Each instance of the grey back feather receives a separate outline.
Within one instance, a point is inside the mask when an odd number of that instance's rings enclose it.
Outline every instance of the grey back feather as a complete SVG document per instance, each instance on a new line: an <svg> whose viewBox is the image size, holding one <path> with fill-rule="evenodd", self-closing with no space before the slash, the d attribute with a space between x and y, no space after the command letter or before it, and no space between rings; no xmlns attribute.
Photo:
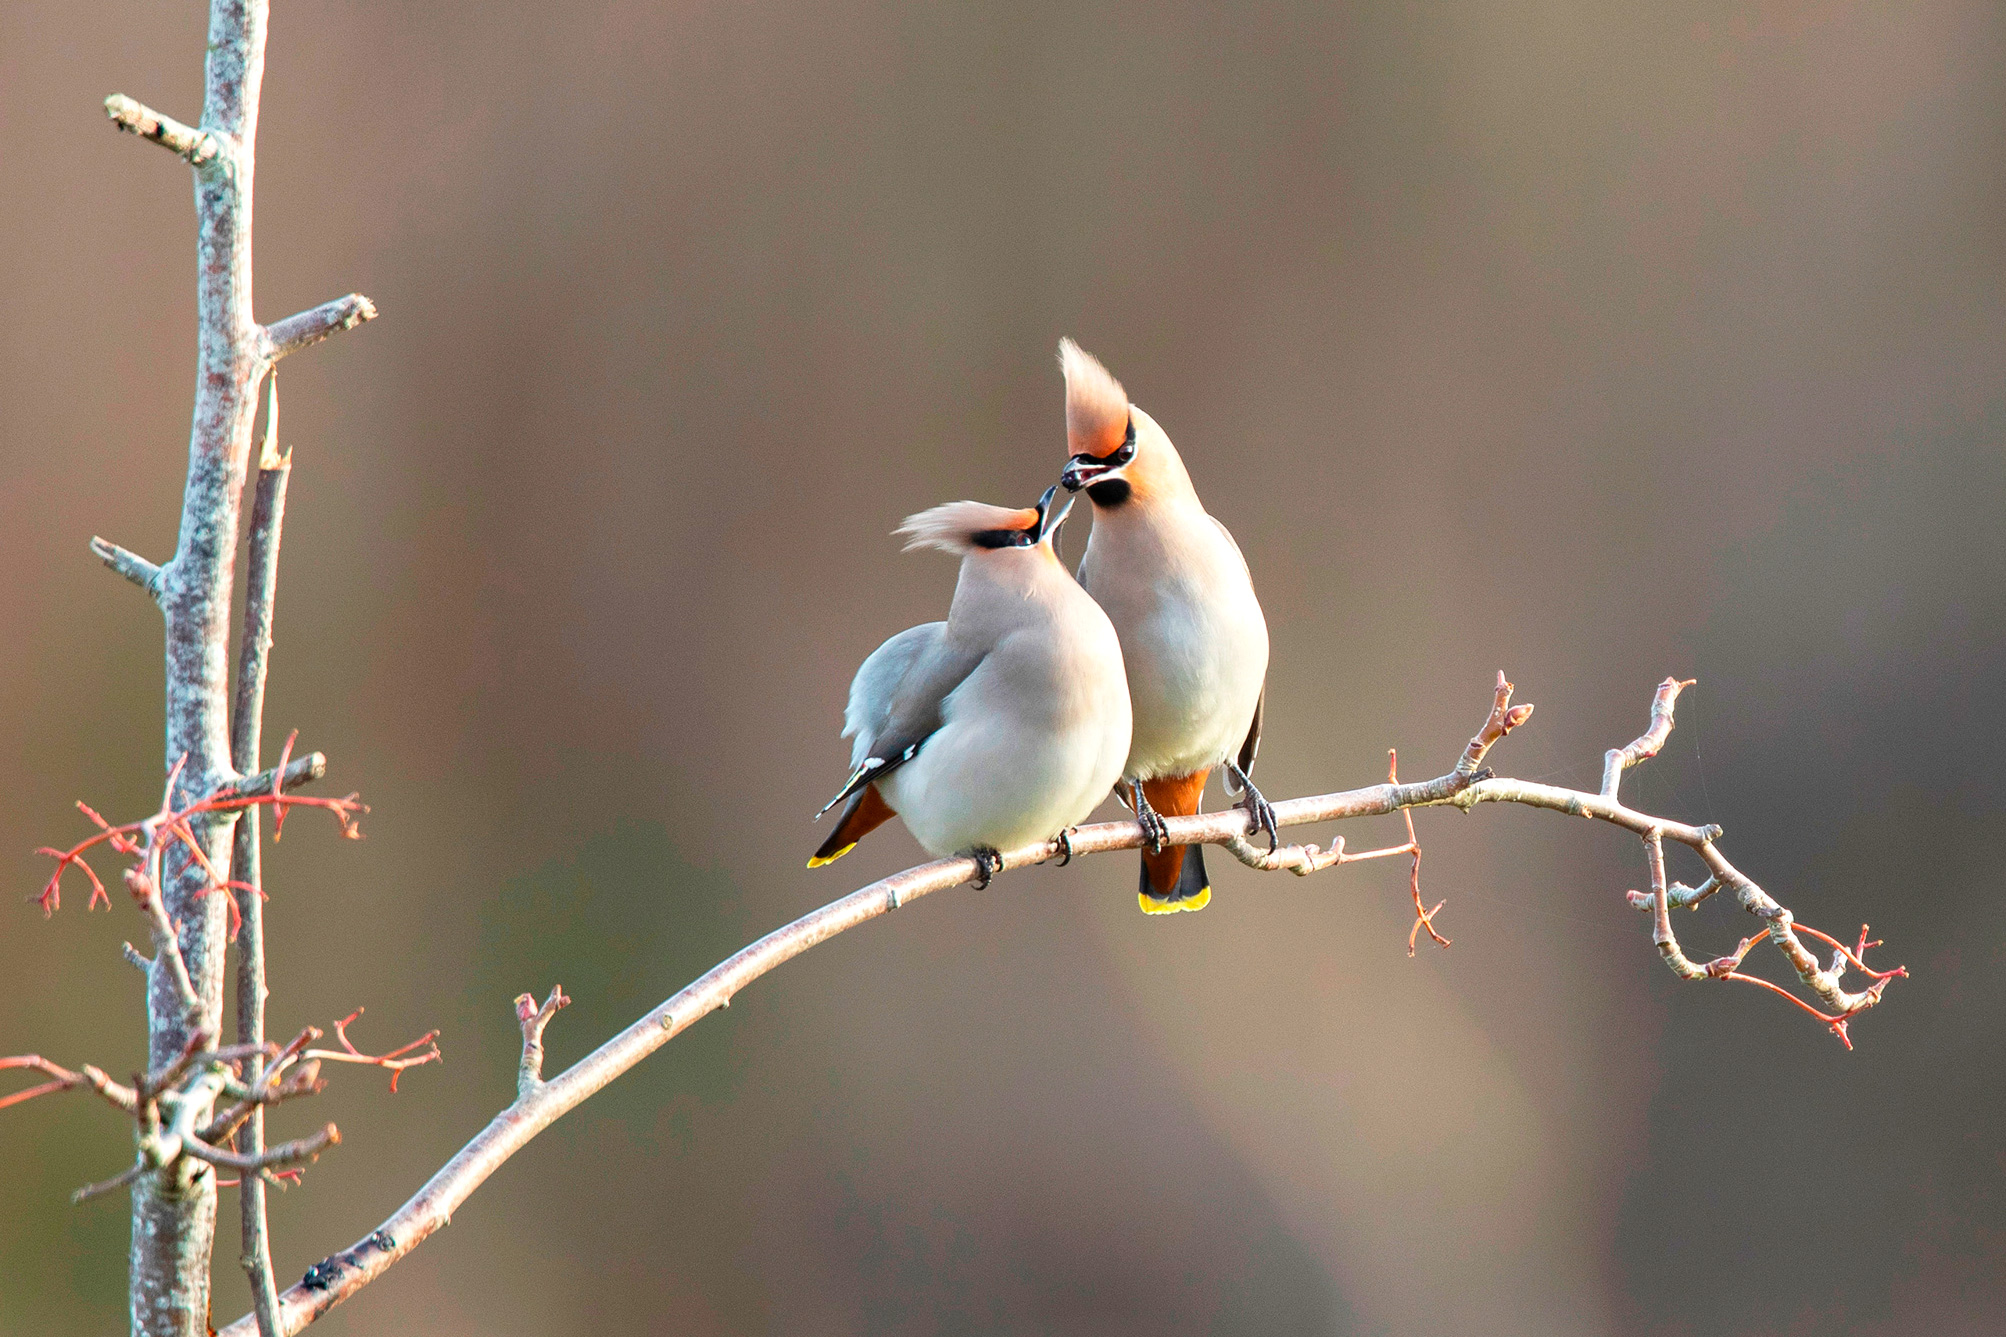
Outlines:
<svg viewBox="0 0 2006 1337"><path fill-rule="evenodd" d="M947 627L943 620L915 626L888 639L863 662L852 683L846 708L842 736L855 739L851 767L858 766L873 753L873 747L885 729L899 686L915 663L938 645Z"/></svg>
<svg viewBox="0 0 2006 1337"><path fill-rule="evenodd" d="M854 680L845 716L845 734L854 736L852 767L876 757L889 769L904 763L942 723L942 707L947 697L979 666L987 654L948 641L945 621L916 626L889 639L865 661ZM876 775L888 774L888 769L873 769Z"/></svg>

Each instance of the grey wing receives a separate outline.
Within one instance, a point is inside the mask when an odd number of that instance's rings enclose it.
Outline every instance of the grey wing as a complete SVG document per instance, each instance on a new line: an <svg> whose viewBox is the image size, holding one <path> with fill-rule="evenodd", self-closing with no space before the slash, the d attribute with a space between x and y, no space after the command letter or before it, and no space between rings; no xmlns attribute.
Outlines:
<svg viewBox="0 0 2006 1337"><path fill-rule="evenodd" d="M868 657L853 681L845 716L845 736L854 736L852 772L842 789L823 807L824 812L911 759L940 724L943 700L980 664L983 655L958 649L946 641L944 621L914 627L889 639Z"/></svg>
<svg viewBox="0 0 2006 1337"><path fill-rule="evenodd" d="M855 768L871 755L877 739L885 730L897 690L913 665L938 645L945 630L946 622L932 622L908 629L888 639L863 662L852 683L845 712L842 736L854 739L852 764Z"/></svg>

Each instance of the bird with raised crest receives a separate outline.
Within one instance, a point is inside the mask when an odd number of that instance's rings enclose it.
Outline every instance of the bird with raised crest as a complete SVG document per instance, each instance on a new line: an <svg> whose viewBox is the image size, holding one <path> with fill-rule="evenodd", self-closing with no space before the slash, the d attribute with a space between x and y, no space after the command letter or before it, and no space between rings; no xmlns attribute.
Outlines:
<svg viewBox="0 0 2006 1337"><path fill-rule="evenodd" d="M911 515L900 528L908 551L929 547L961 557L959 578L946 620L913 627L887 640L865 660L851 685L843 733L854 739L851 775L823 812L846 803L834 829L807 864L812 869L840 858L868 833L897 814L928 853L975 857L983 885L1000 867L1000 852L1060 835L1087 816L1119 780L1130 746L1130 707L1119 642L1109 619L1058 560L1053 541L1072 504L1054 510L1055 486L1030 509L1012 510L966 500Z"/></svg>
<svg viewBox="0 0 2006 1337"><path fill-rule="evenodd" d="M1201 504L1180 455L1160 426L1130 400L1106 367L1067 338L1058 347L1066 390L1067 461L1060 481L1069 492L1086 491L1095 519L1077 577L1109 617L1120 639L1133 714L1132 741L1123 772L1123 796L1153 841L1144 848L1138 903L1150 914L1202 909L1211 895L1200 846L1165 847L1161 815L1197 814L1208 775L1216 768L1274 849L1278 839L1274 811L1250 779L1261 734L1269 639L1248 566L1231 534Z"/></svg>

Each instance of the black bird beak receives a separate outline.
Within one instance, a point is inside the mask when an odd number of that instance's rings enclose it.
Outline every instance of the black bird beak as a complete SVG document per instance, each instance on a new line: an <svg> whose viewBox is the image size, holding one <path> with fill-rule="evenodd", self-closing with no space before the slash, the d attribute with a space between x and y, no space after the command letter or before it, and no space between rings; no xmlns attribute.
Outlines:
<svg viewBox="0 0 2006 1337"><path fill-rule="evenodd" d="M1074 503L1070 496L1064 505L1054 513L1052 504L1058 490L1056 486L1047 489L1037 504L1039 520L1036 541L1040 543L1049 542L1067 520Z"/></svg>
<svg viewBox="0 0 2006 1337"><path fill-rule="evenodd" d="M1112 471L1114 467L1105 461L1090 455L1083 454L1072 457L1067 463L1061 477L1061 485L1070 493L1076 493L1090 485L1098 478Z"/></svg>

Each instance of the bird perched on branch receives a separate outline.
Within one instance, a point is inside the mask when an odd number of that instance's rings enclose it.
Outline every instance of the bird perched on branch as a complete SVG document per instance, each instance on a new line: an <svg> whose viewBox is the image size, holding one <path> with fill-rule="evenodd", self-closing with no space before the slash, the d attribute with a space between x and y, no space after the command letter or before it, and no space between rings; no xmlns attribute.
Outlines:
<svg viewBox="0 0 2006 1337"><path fill-rule="evenodd" d="M1119 780L1130 743L1130 707L1119 642L1107 617L1058 560L1052 543L1072 504L1054 512L1055 486L1032 509L1012 510L966 500L911 515L900 528L907 551L930 547L962 557L959 577L947 620L914 627L889 639L868 657L852 681L843 734L854 738L853 773L822 812L848 800L835 829L808 862L811 869L836 860L892 815L900 815L918 842L934 856L973 855L982 866L982 885L1000 866L999 851L1051 838L1085 818Z"/></svg>
<svg viewBox="0 0 2006 1337"><path fill-rule="evenodd" d="M1160 814L1196 814L1209 772L1223 767L1229 794L1236 794L1275 847L1277 831L1273 809L1250 780L1261 732L1269 638L1247 565L1230 533L1201 504L1178 452L1156 422L1129 401L1122 387L1096 359L1065 338L1058 348L1066 385L1066 419L1069 452L1061 480L1068 492L1087 491L1095 519L1078 578L1112 621L1121 643L1133 713L1132 743L1123 772L1128 803L1155 843L1143 851L1139 903L1147 914L1202 909L1211 897L1199 845L1165 848Z"/></svg>

